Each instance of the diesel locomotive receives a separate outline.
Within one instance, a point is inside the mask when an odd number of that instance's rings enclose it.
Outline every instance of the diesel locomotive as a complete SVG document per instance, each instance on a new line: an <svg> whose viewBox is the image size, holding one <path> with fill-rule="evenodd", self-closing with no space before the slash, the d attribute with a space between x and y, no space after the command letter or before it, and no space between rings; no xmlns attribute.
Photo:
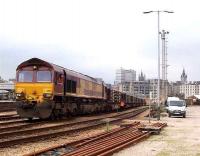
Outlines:
<svg viewBox="0 0 200 156"><path fill-rule="evenodd" d="M126 107L130 107L139 106L145 105L145 100L138 98L132 96L109 88L105 85L103 81L80 73L72 70L67 69L62 67L37 58L32 58L22 63L17 67L16 72L16 80L15 89L17 108L17 112L21 117L31 119L35 117L43 119L51 118L55 118L64 116L73 115L96 112L109 111Z"/></svg>

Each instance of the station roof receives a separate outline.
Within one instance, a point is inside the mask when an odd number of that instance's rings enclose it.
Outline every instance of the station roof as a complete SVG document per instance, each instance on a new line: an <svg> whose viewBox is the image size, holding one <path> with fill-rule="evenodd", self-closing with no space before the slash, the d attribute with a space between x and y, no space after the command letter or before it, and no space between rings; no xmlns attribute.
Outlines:
<svg viewBox="0 0 200 156"><path fill-rule="evenodd" d="M194 97L197 97L195 98L200 99L200 95L194 95Z"/></svg>

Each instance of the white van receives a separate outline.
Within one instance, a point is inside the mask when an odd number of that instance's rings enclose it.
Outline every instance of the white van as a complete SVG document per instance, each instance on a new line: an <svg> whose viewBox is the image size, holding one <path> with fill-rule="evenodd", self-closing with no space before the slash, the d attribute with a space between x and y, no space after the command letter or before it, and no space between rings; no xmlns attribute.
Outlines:
<svg viewBox="0 0 200 156"><path fill-rule="evenodd" d="M166 106L167 104L167 111L169 115L169 117L177 115L175 116L183 116L185 119L186 115L186 102L183 100L179 100L181 99L175 97L173 98L168 98L167 102Z"/></svg>
<svg viewBox="0 0 200 156"><path fill-rule="evenodd" d="M168 97L165 103L165 107L168 114L168 105L169 107L168 103L171 101L177 101L181 100L177 97Z"/></svg>

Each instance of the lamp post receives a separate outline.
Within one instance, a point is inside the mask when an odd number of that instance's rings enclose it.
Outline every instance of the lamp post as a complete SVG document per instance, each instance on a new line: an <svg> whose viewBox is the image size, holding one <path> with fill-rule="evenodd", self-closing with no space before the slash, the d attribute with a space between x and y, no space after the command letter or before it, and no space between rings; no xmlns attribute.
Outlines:
<svg viewBox="0 0 200 156"><path fill-rule="evenodd" d="M158 28L157 32L158 30L158 80L157 91L157 95L158 111L157 120L160 120L160 13L174 13L173 11L159 10L155 11L151 11L143 12L145 14L152 13L156 12L154 13L157 13L158 20L156 21L158 21L157 26L158 24L157 30Z"/></svg>

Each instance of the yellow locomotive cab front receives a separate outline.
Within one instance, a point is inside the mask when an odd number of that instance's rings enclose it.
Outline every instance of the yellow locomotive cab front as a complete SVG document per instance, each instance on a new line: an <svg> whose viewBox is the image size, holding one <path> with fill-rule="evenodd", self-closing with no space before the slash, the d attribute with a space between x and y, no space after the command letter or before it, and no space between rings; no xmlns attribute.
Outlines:
<svg viewBox="0 0 200 156"><path fill-rule="evenodd" d="M23 82L25 83L16 83L15 87L16 93L16 100L26 100L30 102L37 103L41 103L45 100L48 99L52 99L53 95L53 84L51 83L27 83Z"/></svg>
<svg viewBox="0 0 200 156"><path fill-rule="evenodd" d="M51 115L53 104L53 91L54 85L52 81L52 72L46 68L43 67L41 68L33 66L31 66L21 69L17 72L17 81L15 87L17 106L17 112L21 117L28 118L38 117L41 118L47 118Z"/></svg>

